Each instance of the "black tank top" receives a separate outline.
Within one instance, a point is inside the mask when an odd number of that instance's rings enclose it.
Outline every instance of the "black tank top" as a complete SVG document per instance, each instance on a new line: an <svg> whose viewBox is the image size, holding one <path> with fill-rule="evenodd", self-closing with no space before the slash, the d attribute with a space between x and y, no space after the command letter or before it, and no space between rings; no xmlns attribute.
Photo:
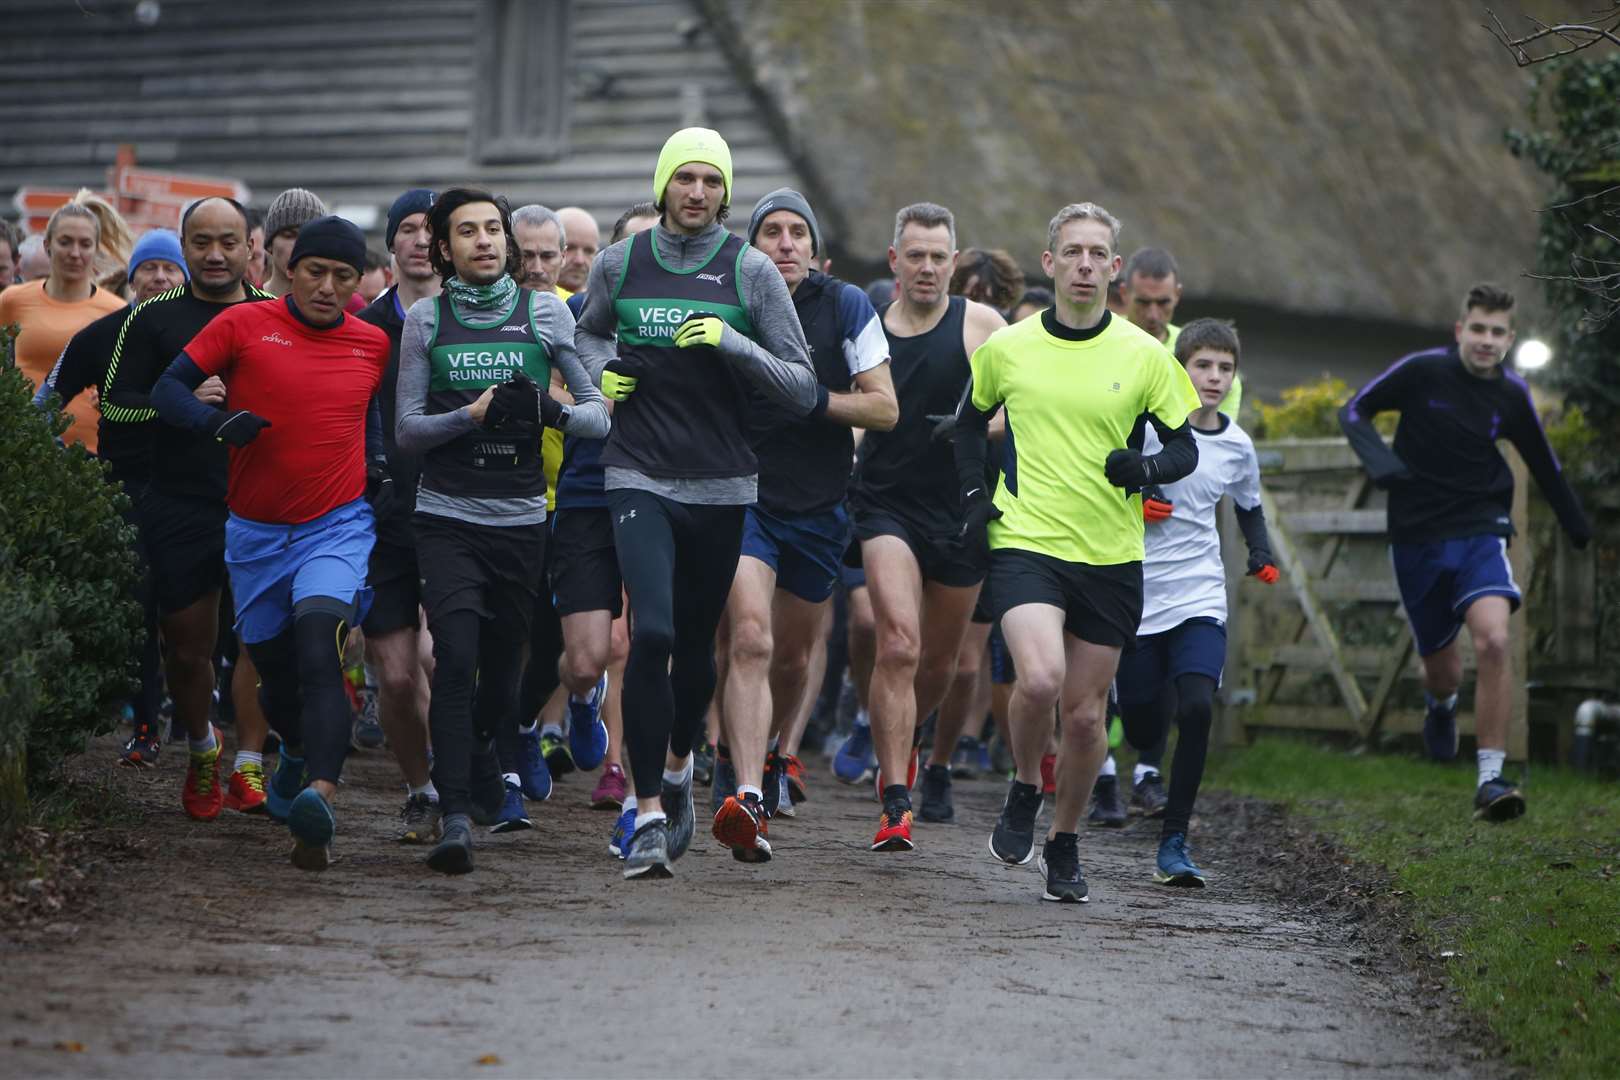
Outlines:
<svg viewBox="0 0 1620 1080"><path fill-rule="evenodd" d="M935 531L949 534L960 527L960 495L951 442L931 439L935 422L927 418L954 413L970 376L969 359L962 344L966 299L954 296L948 299L947 311L933 329L912 337L896 337L884 324L890 352L891 373L899 405L899 420L891 432L870 431L862 441L857 486L860 497L895 509ZM879 312L885 317L889 304Z"/></svg>

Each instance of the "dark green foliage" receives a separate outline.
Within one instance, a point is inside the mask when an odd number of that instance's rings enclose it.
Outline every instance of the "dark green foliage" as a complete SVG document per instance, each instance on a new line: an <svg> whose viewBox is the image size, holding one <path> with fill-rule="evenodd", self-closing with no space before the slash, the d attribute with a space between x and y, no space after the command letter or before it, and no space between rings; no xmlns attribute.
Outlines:
<svg viewBox="0 0 1620 1080"><path fill-rule="evenodd" d="M0 327L0 644L0 761L15 762L17 748L25 747L31 784L49 776L69 754L81 751L87 738L111 730L119 707L134 688L136 646L141 629L141 611L133 596L139 576L132 531L119 516L127 498L104 478L102 465L77 445L63 451L54 439L66 426L60 417L47 421L31 406L31 386L14 364L11 329Z"/></svg>
<svg viewBox="0 0 1620 1080"><path fill-rule="evenodd" d="M1620 378L1616 378L1616 358L1620 350L1620 277L1609 277L1620 269L1620 150L1620 54L1600 57L1590 53L1537 67L1530 114L1543 131L1508 131L1506 140L1513 153L1532 162L1553 180L1554 193L1541 217L1537 273L1544 276L1544 294L1556 321L1555 359L1543 378L1582 411L1605 451L1591 455L1589 468L1573 479L1587 483L1611 481L1620 475L1615 449L1620 449Z"/></svg>

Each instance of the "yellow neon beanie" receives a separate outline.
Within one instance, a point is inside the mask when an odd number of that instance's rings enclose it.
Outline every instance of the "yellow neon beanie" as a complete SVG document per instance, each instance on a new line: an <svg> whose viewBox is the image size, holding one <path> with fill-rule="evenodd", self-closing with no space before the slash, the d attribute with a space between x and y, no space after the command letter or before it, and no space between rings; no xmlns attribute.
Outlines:
<svg viewBox="0 0 1620 1080"><path fill-rule="evenodd" d="M700 127L688 127L675 132L665 143L658 159L653 184L653 202L662 202L670 178L681 165L691 162L698 162L710 165L722 172L724 183L723 205L729 205L732 191L732 160L729 147L717 131Z"/></svg>

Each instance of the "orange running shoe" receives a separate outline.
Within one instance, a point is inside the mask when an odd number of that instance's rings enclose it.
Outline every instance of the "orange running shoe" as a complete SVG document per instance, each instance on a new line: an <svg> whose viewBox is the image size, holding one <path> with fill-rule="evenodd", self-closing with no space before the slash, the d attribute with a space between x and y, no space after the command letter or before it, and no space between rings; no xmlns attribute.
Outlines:
<svg viewBox="0 0 1620 1080"><path fill-rule="evenodd" d="M914 746L910 759L908 768L907 787L908 791L915 788L919 769L920 753L918 748ZM875 796L882 801L885 783L880 767L874 770Z"/></svg>
<svg viewBox="0 0 1620 1080"><path fill-rule="evenodd" d="M222 752L221 732L214 728L214 745L209 751L189 753L189 763L182 793L182 804L186 813L195 820L211 821L217 818L223 806L224 792L220 779L220 756Z"/></svg>
<svg viewBox="0 0 1620 1080"><path fill-rule="evenodd" d="M808 799L806 770L797 755L783 755L783 760L785 764L789 794L792 802L796 804L804 802Z"/></svg>
<svg viewBox="0 0 1620 1080"><path fill-rule="evenodd" d="M714 815L713 834L721 844L730 848L735 859L747 863L762 863L772 859L772 850L768 840L768 821L760 800L750 792L741 798L734 795L728 796Z"/></svg>
<svg viewBox="0 0 1620 1080"><path fill-rule="evenodd" d="M229 779L224 799L225 808L248 814L261 814L266 812L265 776L262 765L250 762L233 772Z"/></svg>
<svg viewBox="0 0 1620 1080"><path fill-rule="evenodd" d="M1051 753L1043 755L1040 768L1042 783L1042 793L1048 795L1055 794L1055 777L1056 755Z"/></svg>
<svg viewBox="0 0 1620 1080"><path fill-rule="evenodd" d="M877 833L871 846L871 851L907 851L915 849L911 837L911 829L913 814L909 805L897 802L885 806Z"/></svg>

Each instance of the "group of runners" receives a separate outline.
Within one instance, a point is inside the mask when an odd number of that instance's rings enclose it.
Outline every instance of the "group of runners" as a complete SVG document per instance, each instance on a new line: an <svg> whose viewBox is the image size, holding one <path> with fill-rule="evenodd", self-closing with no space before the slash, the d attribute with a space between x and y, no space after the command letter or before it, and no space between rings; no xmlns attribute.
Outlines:
<svg viewBox="0 0 1620 1080"><path fill-rule="evenodd" d="M833 764L838 779L875 785L874 853L914 848L914 789L924 822L952 822L952 752L975 749L988 703L1013 759L1006 800L987 842L994 859L1017 866L1039 855L1046 900L1085 902L1080 826L1125 821L1109 729L1138 750L1130 802L1162 825L1153 876L1167 885L1204 885L1187 840L1225 658L1226 587L1216 506L1230 496L1256 582L1277 581L1254 447L1237 422L1242 347L1234 327L1214 318L1171 324L1181 285L1173 258L1153 248L1122 260L1118 219L1089 201L1062 206L1051 220L1040 262L1053 287L1029 290L1003 252L959 253L952 212L925 201L898 210L888 255L893 280L869 292L829 275L816 211L793 189L771 191L732 232L732 155L717 131L691 127L672 134L656 161L650 201L626 208L604 249L590 214L523 206L477 188L405 191L389 209L384 236L394 284L363 309L353 298L367 267L366 237L304 190L284 192L262 218L266 287L251 284L256 216L230 199L204 199L127 268L138 305L112 310L71 337L39 397L99 395L99 454L129 493L145 565L149 628L126 763L156 762L163 687L190 754L181 803L199 821L231 810L285 821L297 867L324 869L337 829L340 775L356 729L344 655L362 647L381 729L407 786L398 835L443 874L473 870L475 829L522 830L561 773L602 769L590 802L619 812L609 845L628 879L666 878L697 836L696 774L713 784L711 836L744 864L773 859L771 827L807 789L797 749L820 680L835 590L848 598L851 675L864 706ZM1477 813L1496 820L1524 812L1523 794L1504 777L1507 614L1520 597L1504 557L1512 479L1492 442L1513 439L1577 541L1589 531L1537 424L1526 386L1502 365L1512 343L1512 297L1483 285L1468 293L1452 345L1404 359L1345 406L1344 426L1376 482L1388 486L1395 568L1425 666L1430 754L1456 756L1457 630L1468 625L1479 657ZM46 239L81 261L98 239L94 215L63 208ZM221 693L234 711L237 750L227 769L214 717ZM1403 413L1392 449L1369 423L1383 408ZM1167 788L1160 768L1172 727L1179 733Z"/></svg>

